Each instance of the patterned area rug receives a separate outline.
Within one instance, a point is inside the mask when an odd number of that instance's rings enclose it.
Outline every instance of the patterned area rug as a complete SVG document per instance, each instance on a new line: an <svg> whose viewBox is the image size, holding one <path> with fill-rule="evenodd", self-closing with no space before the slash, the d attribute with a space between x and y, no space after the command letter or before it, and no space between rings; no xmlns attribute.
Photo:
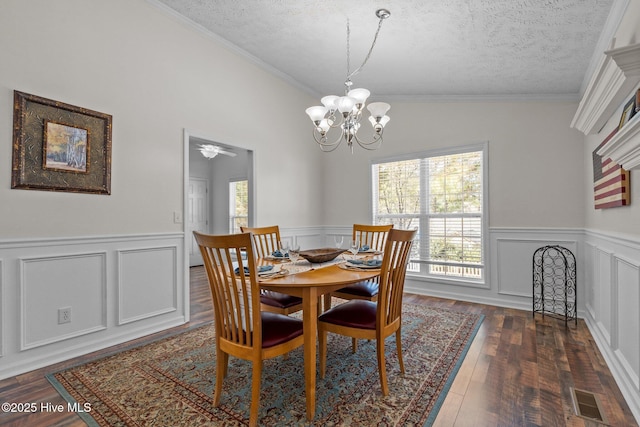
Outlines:
<svg viewBox="0 0 640 427"><path fill-rule="evenodd" d="M326 379L317 378L317 403L315 419L311 422L306 421L302 346L290 353L289 359L277 358L264 361L258 424L266 426L370 426L431 425L482 321L484 316L406 304L403 313L403 350L406 374L400 374L393 335L386 340L387 371L390 391L389 397L382 397L377 369L375 342L360 340L357 353L351 354L351 338L329 334ZM78 414L91 426L243 426L248 424L251 376L251 363L230 357L228 375L224 382L220 407L214 408L212 404L215 376L214 325L207 325L196 329L99 360L50 375L48 379L67 401L82 405L89 403L92 411Z"/></svg>

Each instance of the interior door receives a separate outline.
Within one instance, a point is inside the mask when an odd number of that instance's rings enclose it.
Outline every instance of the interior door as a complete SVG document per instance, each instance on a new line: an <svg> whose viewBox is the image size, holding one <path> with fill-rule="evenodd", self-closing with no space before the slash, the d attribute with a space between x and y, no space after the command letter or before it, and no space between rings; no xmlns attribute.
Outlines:
<svg viewBox="0 0 640 427"><path fill-rule="evenodd" d="M208 188L208 180L199 178L190 178L189 183L187 227L188 232L191 237L190 251L189 254L190 266L203 265L203 261L199 249L192 232L196 231L204 233L209 233L208 216L208 207L209 203Z"/></svg>

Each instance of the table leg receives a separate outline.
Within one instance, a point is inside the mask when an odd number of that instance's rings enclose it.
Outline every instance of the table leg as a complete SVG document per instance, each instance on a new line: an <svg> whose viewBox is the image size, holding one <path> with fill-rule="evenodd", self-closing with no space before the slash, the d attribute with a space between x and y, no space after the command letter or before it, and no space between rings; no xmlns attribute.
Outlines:
<svg viewBox="0 0 640 427"><path fill-rule="evenodd" d="M305 382L306 407L307 419L312 420L315 414L316 392L316 354L318 303L318 296L316 288L310 287L304 289L303 296L303 318L304 340L304 360Z"/></svg>

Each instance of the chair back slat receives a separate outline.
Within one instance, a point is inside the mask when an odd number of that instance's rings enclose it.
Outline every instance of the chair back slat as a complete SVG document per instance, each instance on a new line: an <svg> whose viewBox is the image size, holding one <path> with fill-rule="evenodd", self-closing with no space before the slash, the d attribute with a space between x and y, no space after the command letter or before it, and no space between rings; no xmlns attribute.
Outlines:
<svg viewBox="0 0 640 427"><path fill-rule="evenodd" d="M244 233L251 233L256 257L263 258L270 255L275 251L280 249L280 235L279 226L275 225L276 226L258 227L241 227L241 231Z"/></svg>
<svg viewBox="0 0 640 427"><path fill-rule="evenodd" d="M378 306L378 322L384 326L389 325L401 317L402 307L402 300L406 270L407 265L409 261L411 246L417 230L407 230L391 229L388 234L385 245L379 285Z"/></svg>
<svg viewBox="0 0 640 427"><path fill-rule="evenodd" d="M384 250L385 245L388 233L392 228L394 224L382 225L353 224L352 240L360 241L360 247L367 245L373 250L382 251Z"/></svg>
<svg viewBox="0 0 640 427"><path fill-rule="evenodd" d="M259 286L256 280L257 275L251 237L249 233L220 236L205 235L193 232L202 254L210 286L213 301L216 332L222 339L238 345L253 347L256 342L261 342L261 332ZM246 260L242 257L246 252Z"/></svg>

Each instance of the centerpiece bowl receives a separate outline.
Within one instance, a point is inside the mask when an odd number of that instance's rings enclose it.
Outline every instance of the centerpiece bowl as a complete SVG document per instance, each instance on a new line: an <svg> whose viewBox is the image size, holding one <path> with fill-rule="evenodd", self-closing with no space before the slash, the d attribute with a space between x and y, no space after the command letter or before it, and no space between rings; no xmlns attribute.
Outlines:
<svg viewBox="0 0 640 427"><path fill-rule="evenodd" d="M328 248L322 248L310 250L300 251L300 256L312 263L321 263L330 261L334 259L345 251L344 249Z"/></svg>

